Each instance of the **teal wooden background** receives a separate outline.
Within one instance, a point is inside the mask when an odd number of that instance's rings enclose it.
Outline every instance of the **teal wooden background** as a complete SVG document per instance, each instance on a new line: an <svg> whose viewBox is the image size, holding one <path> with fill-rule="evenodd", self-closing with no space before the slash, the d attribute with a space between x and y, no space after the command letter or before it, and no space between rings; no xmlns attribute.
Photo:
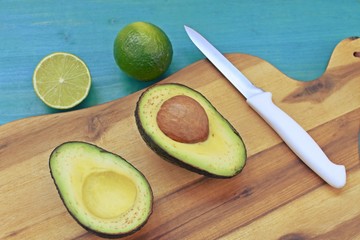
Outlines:
<svg viewBox="0 0 360 240"><path fill-rule="evenodd" d="M360 36L360 0L339 1L325 0L303 1L298 0L292 1L277 0L269 1L224 0L220 1L191 0L173 1L165 0L97 1L12 0L0 0L0 124L31 116L60 112L49 108L37 98L32 86L32 76L35 66L45 55L57 51L70 52L79 56L86 62L92 75L93 83L89 97L76 109L88 107L123 97L156 82L144 83L131 79L119 70L113 58L113 42L116 35L121 28L134 21L147 21L159 26L167 33L173 45L174 53L173 60L170 68L163 78L205 57L192 45L182 26L186 24L196 29L209 39L224 53L238 52L251 54L262 58L270 62L286 74L295 79L306 81L314 79L322 74L335 45L343 39L352 36Z"/></svg>

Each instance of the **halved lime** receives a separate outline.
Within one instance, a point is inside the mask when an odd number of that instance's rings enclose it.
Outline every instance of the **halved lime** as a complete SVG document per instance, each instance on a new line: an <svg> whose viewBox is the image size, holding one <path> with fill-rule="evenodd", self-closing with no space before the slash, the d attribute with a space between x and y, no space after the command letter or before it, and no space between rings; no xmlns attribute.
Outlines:
<svg viewBox="0 0 360 240"><path fill-rule="evenodd" d="M79 104L85 99L89 92L91 84L91 75L85 63L79 58L73 54L62 52L55 52L43 58L39 63L35 69L33 77L33 84L35 92L44 103L50 107L58 109L69 109Z"/></svg>

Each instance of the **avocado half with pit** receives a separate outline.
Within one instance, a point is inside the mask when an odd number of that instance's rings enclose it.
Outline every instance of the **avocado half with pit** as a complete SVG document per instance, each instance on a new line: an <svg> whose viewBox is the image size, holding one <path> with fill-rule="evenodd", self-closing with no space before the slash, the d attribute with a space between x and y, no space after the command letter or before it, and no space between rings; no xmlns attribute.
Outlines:
<svg viewBox="0 0 360 240"><path fill-rule="evenodd" d="M140 133L147 145L163 158L171 162L190 170L210 177L227 178L237 175L244 168L246 161L246 149L241 137L235 129L215 108L202 94L184 85L175 83L159 84L150 87L142 93L137 103L135 114L136 122Z"/></svg>
<svg viewBox="0 0 360 240"><path fill-rule="evenodd" d="M49 162L52 177L62 200L67 209L77 222L86 229L94 232L101 236L114 236L119 237L128 235L140 229L146 222L152 211L153 196L151 188L147 180L141 172L120 156L109 152L94 145L83 142L68 142L59 146L52 152Z"/></svg>

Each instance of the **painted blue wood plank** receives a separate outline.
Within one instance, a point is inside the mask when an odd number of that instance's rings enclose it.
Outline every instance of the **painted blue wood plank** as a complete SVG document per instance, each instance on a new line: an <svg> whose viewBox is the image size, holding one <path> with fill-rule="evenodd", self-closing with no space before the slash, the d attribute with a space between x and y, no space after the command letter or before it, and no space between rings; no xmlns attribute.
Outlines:
<svg viewBox="0 0 360 240"><path fill-rule="evenodd" d="M184 24L194 27L213 42L224 53L239 52L255 55L267 60L291 77L301 80L309 80L314 79L322 74L333 49L338 42L347 37L360 35L360 14L360 2L355 0L341 1L282 1L278 0L270 1L193 1L189 0L179 1L65 1L30 1L20 0L16 1L2 0L0 4L0 124L26 117L58 112L45 106L36 96L32 87L32 73L37 64L45 55L57 51L71 52L82 58L88 64L93 80L93 85L89 96L77 109L104 103L130 94L153 83L144 83L131 79L119 70L114 61L112 49L114 39L118 31L127 24L136 21L148 21L160 26L168 35L174 47L174 57L170 68L163 78L204 57L190 42L183 29Z"/></svg>

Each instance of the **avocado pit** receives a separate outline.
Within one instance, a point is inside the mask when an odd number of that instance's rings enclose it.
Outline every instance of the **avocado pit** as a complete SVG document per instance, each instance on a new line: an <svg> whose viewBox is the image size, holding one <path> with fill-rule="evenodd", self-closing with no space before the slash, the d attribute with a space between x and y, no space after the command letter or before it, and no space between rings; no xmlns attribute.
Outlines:
<svg viewBox="0 0 360 240"><path fill-rule="evenodd" d="M143 92L140 96L137 102L134 114L136 123L140 134L145 142L156 154L163 159L192 171L206 176L220 178L229 178L234 176L241 172L246 162L246 149L241 137L228 120L223 117L206 97L194 89L178 83L168 83L166 84L156 84Z"/></svg>
<svg viewBox="0 0 360 240"><path fill-rule="evenodd" d="M158 126L163 133L170 138L175 141L183 143L196 143L205 141L209 135L209 122L208 117L204 109L197 101L192 98L185 95L177 95L165 101L161 106L156 118Z"/></svg>

